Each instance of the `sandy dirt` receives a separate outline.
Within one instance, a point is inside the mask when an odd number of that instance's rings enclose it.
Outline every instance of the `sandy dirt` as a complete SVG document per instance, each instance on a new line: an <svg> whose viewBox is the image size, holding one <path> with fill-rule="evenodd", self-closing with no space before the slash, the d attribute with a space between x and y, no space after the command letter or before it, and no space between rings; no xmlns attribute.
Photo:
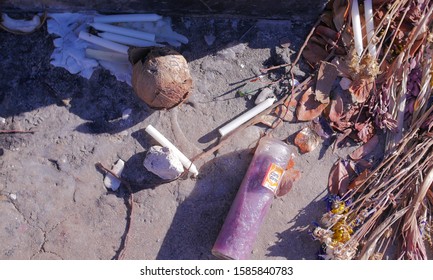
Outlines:
<svg viewBox="0 0 433 280"><path fill-rule="evenodd" d="M189 157L193 157L217 141L217 129L241 113L254 106L254 97L241 97L235 92L250 90L266 85L267 79L254 83L247 82L260 73L260 68L294 60L294 52L300 47L312 24L299 17L289 21L242 20L231 18L174 18L174 29L190 38L190 43L178 50L187 58L194 81L194 91L188 102L170 111L154 111L138 99L130 86L117 80L105 69L98 69L89 80L70 74L64 69L50 66L49 59L53 49L52 36L47 34L46 26L31 35L19 36L0 31L0 129L31 130L34 134L0 134L0 259L116 259L123 250L125 259L214 259L211 249L251 159L251 150L266 128L262 126L252 126L235 136L215 154L197 163L200 170L199 178L183 178L166 184L142 167L146 150L156 143L143 129L151 123ZM334 152L325 144L308 154L302 155L291 145L296 156L296 168L300 170L302 176L288 195L275 199L263 225L251 255L251 259L316 259L320 244L309 235L309 228L325 210L326 184L330 168L343 152ZM122 177L131 183L133 194L132 212L128 203L129 191L123 186L116 192L108 191L103 184L103 174L95 168L96 162L110 168L119 158L127 162ZM293 143L294 134L307 125L304 123L286 123L274 131L275 137ZM301 81L308 68L302 65L294 72ZM133 110L129 118L122 119L122 113L127 109ZM273 79L278 79L282 72L276 71L271 74Z"/></svg>

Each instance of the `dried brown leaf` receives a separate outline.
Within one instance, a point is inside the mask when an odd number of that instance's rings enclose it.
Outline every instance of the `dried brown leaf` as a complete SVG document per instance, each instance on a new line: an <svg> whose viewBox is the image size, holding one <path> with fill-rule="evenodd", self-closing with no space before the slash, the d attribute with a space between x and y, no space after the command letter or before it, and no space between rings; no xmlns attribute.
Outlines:
<svg viewBox="0 0 433 280"><path fill-rule="evenodd" d="M336 28L336 30L341 30L343 27L345 23L348 10L349 6L347 2L343 0L335 0L333 4L333 21Z"/></svg>
<svg viewBox="0 0 433 280"><path fill-rule="evenodd" d="M366 78L364 78L354 79L349 89L349 92L354 96L355 100L359 103L364 103L367 99L369 96L373 88L374 82L373 80Z"/></svg>
<svg viewBox="0 0 433 280"><path fill-rule="evenodd" d="M359 160L370 154L372 152L377 148L379 141L379 137L376 135L375 135L369 139L366 143L359 147L349 155L351 159L356 160L354 161Z"/></svg>
<svg viewBox="0 0 433 280"><path fill-rule="evenodd" d="M347 162L346 164L344 160L340 160L335 163L334 164L330 171L329 177L328 180L328 190L331 194L343 196L347 192L350 182L350 175L353 171L352 169L347 168Z"/></svg>
<svg viewBox="0 0 433 280"><path fill-rule="evenodd" d="M329 116L328 116L331 121L336 123L340 122L343 114L344 105L341 96L337 95L331 102L329 113Z"/></svg>
<svg viewBox="0 0 433 280"><path fill-rule="evenodd" d="M328 56L328 52L321 46L314 42L309 42L312 40L310 40L304 50L302 54L303 56L308 62L310 64L314 67L316 64L323 60Z"/></svg>
<svg viewBox="0 0 433 280"><path fill-rule="evenodd" d="M367 179L370 174L370 171L367 169L366 169L362 172L353 180L351 182L349 185L348 190L352 190L357 188L363 184Z"/></svg>
<svg viewBox="0 0 433 280"><path fill-rule="evenodd" d="M319 68L318 72L315 92L316 100L322 103L326 103L326 104L330 102L330 93L333 85L337 77L338 73L337 67L333 64L323 61L322 61Z"/></svg>
<svg viewBox="0 0 433 280"><path fill-rule="evenodd" d="M373 137L374 133L374 128L373 124L369 121L367 121L363 123L355 123L355 129L359 131L358 132L357 135L359 139L365 143L366 143L370 140L369 139Z"/></svg>
<svg viewBox="0 0 433 280"><path fill-rule="evenodd" d="M316 31L315 33L319 36L320 36L328 42L328 38L329 39L334 42L336 42L338 38L338 34L335 30L330 28L323 25L319 25L316 29Z"/></svg>
<svg viewBox="0 0 433 280"><path fill-rule="evenodd" d="M322 111L328 106L328 104L324 104L315 100L315 95L310 87L303 95L298 105L296 113L297 113L297 119L301 121L309 121L321 115Z"/></svg>
<svg viewBox="0 0 433 280"><path fill-rule="evenodd" d="M334 66L335 65L338 71L338 76L343 77L350 77L351 75L350 68L346 61L340 57L336 56L331 62Z"/></svg>
<svg viewBox="0 0 433 280"><path fill-rule="evenodd" d="M283 175L282 180L278 189L277 196L282 196L286 194L292 189L293 185L301 176L301 175L300 171L295 169L295 163L293 157L291 157L286 168L286 170Z"/></svg>
<svg viewBox="0 0 433 280"><path fill-rule="evenodd" d="M282 120L286 122L289 122L294 120L294 111L296 107L296 105L292 107L288 108L289 107L285 104L281 104L275 108L275 114ZM288 101L287 103L289 103Z"/></svg>

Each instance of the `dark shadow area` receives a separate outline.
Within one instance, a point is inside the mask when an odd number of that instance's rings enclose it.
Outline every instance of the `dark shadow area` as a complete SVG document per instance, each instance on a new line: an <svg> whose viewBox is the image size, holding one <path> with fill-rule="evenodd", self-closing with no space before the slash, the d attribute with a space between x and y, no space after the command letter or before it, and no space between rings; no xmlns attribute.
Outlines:
<svg viewBox="0 0 433 280"><path fill-rule="evenodd" d="M291 260L309 259L312 256L317 255L318 256L320 248L320 242L313 240L311 233L311 231L313 224L319 222L311 219L315 217L319 220L323 213L327 212L325 200L318 200L316 197L312 202L302 209L301 209L293 220L288 222L288 224L293 224L285 231L277 234L278 240L275 245L269 246L266 256L275 257L282 257ZM286 195L291 196L290 192Z"/></svg>
<svg viewBox="0 0 433 280"><path fill-rule="evenodd" d="M174 259L178 260L199 259L214 259L211 253L211 249L215 241L247 169L252 156L249 150L243 150L218 157L206 163L200 170L201 176L199 175L196 185L193 191L178 207L170 227L164 239L160 250L156 258L162 260Z"/></svg>
<svg viewBox="0 0 433 280"><path fill-rule="evenodd" d="M96 134L103 133L116 133L128 128L142 121L154 111L136 97L131 87L125 83L119 81L107 71L101 68L96 69L91 78L88 80L78 75L71 74L63 68L50 66L50 59L53 49L53 37L47 34L46 24L40 29L30 35L14 35L0 30L0 116L6 118L15 116L41 108L53 105L61 106L78 116L86 122L76 128L79 132ZM126 109L132 110L128 118L122 118Z"/></svg>
<svg viewBox="0 0 433 280"><path fill-rule="evenodd" d="M216 16L224 14L230 16L268 18L278 18L287 19L288 17L301 15L305 18L314 19L322 9L326 2L325 0L306 0L302 1L292 0L239 0L235 1L209 0L167 0L163 1L157 0L135 1L109 1L65 0L61 1L39 0L34 1L24 0L19 1L13 0L4 1L4 7L8 9L17 8L33 11L36 9L61 11L66 9L69 11L96 10L105 13L151 13L153 12L181 16L187 15L210 16L208 15Z"/></svg>

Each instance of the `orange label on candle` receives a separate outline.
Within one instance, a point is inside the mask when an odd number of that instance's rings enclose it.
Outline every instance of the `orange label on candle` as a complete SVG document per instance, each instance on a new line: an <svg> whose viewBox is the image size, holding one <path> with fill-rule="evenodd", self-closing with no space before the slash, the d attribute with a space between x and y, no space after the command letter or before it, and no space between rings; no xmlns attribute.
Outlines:
<svg viewBox="0 0 433 280"><path fill-rule="evenodd" d="M273 163L269 166L269 167L265 176L262 182L262 186L270 190L275 193L277 192L280 180L281 180L284 170L284 169L277 165Z"/></svg>

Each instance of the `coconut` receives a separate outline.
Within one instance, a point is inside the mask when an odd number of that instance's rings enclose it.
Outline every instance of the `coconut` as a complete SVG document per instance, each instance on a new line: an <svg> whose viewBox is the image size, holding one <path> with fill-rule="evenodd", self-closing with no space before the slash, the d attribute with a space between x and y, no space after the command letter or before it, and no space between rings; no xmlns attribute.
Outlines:
<svg viewBox="0 0 433 280"><path fill-rule="evenodd" d="M132 85L136 95L153 109L169 109L174 107L185 101L192 92L192 80L186 59L180 54L174 50L166 47L152 47L148 48L142 48L130 51L130 59L133 64Z"/></svg>

